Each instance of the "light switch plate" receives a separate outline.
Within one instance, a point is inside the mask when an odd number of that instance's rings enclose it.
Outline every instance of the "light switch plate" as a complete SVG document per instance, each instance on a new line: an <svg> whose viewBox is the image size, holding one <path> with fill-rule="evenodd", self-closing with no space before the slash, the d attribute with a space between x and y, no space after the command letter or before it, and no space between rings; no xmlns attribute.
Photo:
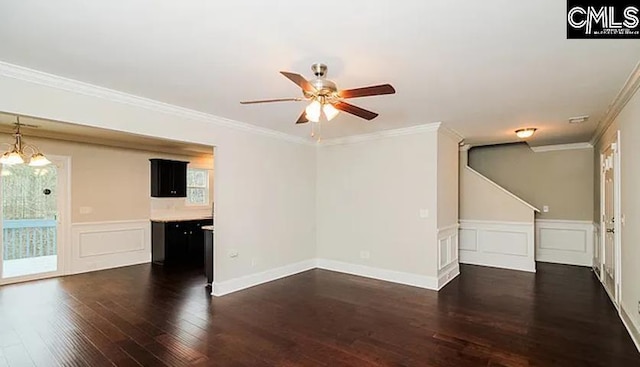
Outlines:
<svg viewBox="0 0 640 367"><path fill-rule="evenodd" d="M429 210L427 209L420 209L419 216L420 214L420 218L428 218L429 216Z"/></svg>

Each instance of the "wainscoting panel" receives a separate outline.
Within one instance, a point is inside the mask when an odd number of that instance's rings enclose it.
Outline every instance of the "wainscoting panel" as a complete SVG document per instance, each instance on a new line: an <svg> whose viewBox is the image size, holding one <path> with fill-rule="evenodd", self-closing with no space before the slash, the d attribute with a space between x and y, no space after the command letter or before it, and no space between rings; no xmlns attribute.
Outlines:
<svg viewBox="0 0 640 367"><path fill-rule="evenodd" d="M438 274L437 289L439 290L452 280L459 275L458 250L459 241L458 240L459 225L456 222L456 224L438 229Z"/></svg>
<svg viewBox="0 0 640 367"><path fill-rule="evenodd" d="M69 272L72 274L131 265L150 262L151 256L150 222L146 220L95 222L87 223L75 223L71 225L72 247L69 261L70 265Z"/></svg>
<svg viewBox="0 0 640 367"><path fill-rule="evenodd" d="M497 267L524 271L535 272L534 223L511 222L476 221L460 221L459 241L459 263Z"/></svg>
<svg viewBox="0 0 640 367"><path fill-rule="evenodd" d="M482 244L482 251L486 253L490 253L520 256L526 257L529 253L528 246L528 233L526 232L511 231L505 228L499 229L486 229L478 232L478 240L477 242Z"/></svg>
<svg viewBox="0 0 640 367"><path fill-rule="evenodd" d="M536 220L536 260L538 261L583 266L592 266L593 262L594 234L594 226L592 222L588 221L546 220Z"/></svg>
<svg viewBox="0 0 640 367"><path fill-rule="evenodd" d="M477 246L478 232L476 229L466 228L461 228L459 231L460 244L459 246L461 251L477 251Z"/></svg>

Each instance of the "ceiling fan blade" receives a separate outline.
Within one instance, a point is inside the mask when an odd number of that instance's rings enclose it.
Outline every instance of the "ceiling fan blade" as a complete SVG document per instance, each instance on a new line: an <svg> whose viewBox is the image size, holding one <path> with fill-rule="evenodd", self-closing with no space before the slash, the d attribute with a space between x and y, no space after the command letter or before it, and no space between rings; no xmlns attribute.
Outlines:
<svg viewBox="0 0 640 367"><path fill-rule="evenodd" d="M280 71L280 73L299 86L305 91L313 93L317 91L316 90L302 75L295 73Z"/></svg>
<svg viewBox="0 0 640 367"><path fill-rule="evenodd" d="M342 90L338 93L340 97L345 99L380 95L393 94L397 91L389 84L381 84L383 85L378 85L360 88Z"/></svg>
<svg viewBox="0 0 640 367"><path fill-rule="evenodd" d="M309 121L306 116L306 111L303 110L301 114L296 122L296 124L300 124L309 122Z"/></svg>
<svg viewBox="0 0 640 367"><path fill-rule="evenodd" d="M335 108L341 111L352 114L367 120L371 120L377 117L378 114L361 108L342 101L339 101L332 104Z"/></svg>
<svg viewBox="0 0 640 367"><path fill-rule="evenodd" d="M300 101L305 100L302 98L280 98L276 99L257 100L247 101L241 101L240 104L253 104L264 103L279 102L296 101Z"/></svg>

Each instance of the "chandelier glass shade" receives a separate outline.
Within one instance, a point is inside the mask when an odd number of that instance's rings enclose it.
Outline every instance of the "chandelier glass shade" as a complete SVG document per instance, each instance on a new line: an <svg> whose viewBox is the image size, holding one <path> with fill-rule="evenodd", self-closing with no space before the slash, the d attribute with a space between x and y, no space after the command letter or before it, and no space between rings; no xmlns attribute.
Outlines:
<svg viewBox="0 0 640 367"><path fill-rule="evenodd" d="M0 158L0 164L5 165L11 165L24 164L27 160L30 166L39 167L45 166L51 163L35 146L29 144L25 144L22 139L22 135L20 131L20 127L19 116L16 125L16 131L13 135L15 140L13 144L9 144L10 146L9 150L5 151ZM25 150L29 150L31 154L27 154Z"/></svg>

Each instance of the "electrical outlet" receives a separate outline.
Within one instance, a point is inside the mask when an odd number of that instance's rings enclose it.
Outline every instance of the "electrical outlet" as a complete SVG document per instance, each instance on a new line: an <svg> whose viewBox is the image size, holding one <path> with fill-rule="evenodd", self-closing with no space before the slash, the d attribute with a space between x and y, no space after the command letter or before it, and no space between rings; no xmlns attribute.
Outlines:
<svg viewBox="0 0 640 367"><path fill-rule="evenodd" d="M92 207L82 206L80 207L79 208L79 213L82 214L89 214L93 212L93 208Z"/></svg>
<svg viewBox="0 0 640 367"><path fill-rule="evenodd" d="M363 259L369 259L370 257L370 252L368 251L360 251L360 258Z"/></svg>
<svg viewBox="0 0 640 367"><path fill-rule="evenodd" d="M251 267L255 267L257 264L257 260L256 258L252 258L251 261Z"/></svg>
<svg viewBox="0 0 640 367"><path fill-rule="evenodd" d="M543 207L543 212L545 213L549 212L549 206L545 205Z"/></svg>
<svg viewBox="0 0 640 367"><path fill-rule="evenodd" d="M420 209L419 214L420 218L428 218L429 216L429 210L427 209Z"/></svg>

